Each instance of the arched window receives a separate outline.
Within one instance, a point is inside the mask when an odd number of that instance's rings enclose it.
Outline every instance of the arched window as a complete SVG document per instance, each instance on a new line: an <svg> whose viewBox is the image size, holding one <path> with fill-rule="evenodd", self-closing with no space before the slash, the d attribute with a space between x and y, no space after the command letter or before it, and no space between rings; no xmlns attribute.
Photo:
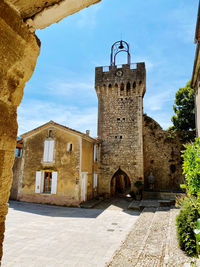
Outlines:
<svg viewBox="0 0 200 267"><path fill-rule="evenodd" d="M124 94L124 86L123 82L120 86L120 96L123 96Z"/></svg>
<svg viewBox="0 0 200 267"><path fill-rule="evenodd" d="M134 80L133 87L134 88L136 88L136 82Z"/></svg>
<svg viewBox="0 0 200 267"><path fill-rule="evenodd" d="M112 87L112 84L109 84L109 89L113 88Z"/></svg>
<svg viewBox="0 0 200 267"><path fill-rule="evenodd" d="M68 143L67 150L69 152L71 152L73 149L73 144L72 143Z"/></svg>
<svg viewBox="0 0 200 267"><path fill-rule="evenodd" d="M126 88L127 96L130 96L130 91L131 87L130 82L128 82Z"/></svg>

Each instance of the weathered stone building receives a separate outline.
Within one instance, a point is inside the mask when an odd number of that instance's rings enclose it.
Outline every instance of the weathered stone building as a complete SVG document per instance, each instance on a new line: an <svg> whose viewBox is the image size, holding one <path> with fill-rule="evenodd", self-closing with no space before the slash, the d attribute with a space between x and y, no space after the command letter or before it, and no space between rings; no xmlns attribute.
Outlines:
<svg viewBox="0 0 200 267"><path fill-rule="evenodd" d="M108 70L106 71L101 67L96 67L95 76L95 88L98 98L98 137L102 140L101 161L101 180L99 184L99 192L103 193L112 194L116 191L123 192L126 188L130 187L134 190L134 181L138 180L141 176L143 180L143 132L142 124L143 108L143 98L146 88L146 78L145 63L138 63L134 65L130 65L130 60L129 47L127 43L122 41L117 43L111 48L122 46L127 50L128 56L128 60L127 64L117 67L112 60ZM119 181L124 179L124 186L118 186Z"/></svg>
<svg viewBox="0 0 200 267"><path fill-rule="evenodd" d="M88 132L85 134L51 121L50 122L22 135L23 141L23 150L22 157L16 157L14 169L13 190L17 195L16 199L22 201L72 206L77 206L83 201L88 200L97 195L98 174L99 170L98 161L99 145L96 139L91 138ZM17 189L16 191L16 185L18 182ZM21 164L19 169L20 162Z"/></svg>
<svg viewBox="0 0 200 267"><path fill-rule="evenodd" d="M99 183L99 193L107 195L112 195L116 193L120 193L136 191L135 182L139 181L143 183L146 190L150 189L148 182L148 178L151 169L155 179L154 190L177 190L182 180L181 154L182 142L178 136L162 130L160 125L147 116L143 116L143 99L146 89L146 76L145 63L141 63L131 64L129 49L129 45L123 41L119 41L112 46L111 53L111 63L109 67L96 67L95 74L95 88L98 98L98 136L101 141L101 156L100 165L101 173ZM117 54L122 51L127 53L127 63L119 66L115 65L115 61Z"/></svg>
<svg viewBox="0 0 200 267"><path fill-rule="evenodd" d="M183 149L184 138L181 137L181 133L173 133L163 130L158 123L151 118L146 115L143 115L143 140L144 162L144 189L147 190L151 188L148 181L148 177L151 170L153 174L155 179L154 187L153 190L166 191L175 191L180 190L180 184L184 182L184 178L182 174L182 163L181 152L184 148Z"/></svg>
<svg viewBox="0 0 200 267"><path fill-rule="evenodd" d="M94 139L84 134L53 122L48 123L23 135L23 155L19 172L20 160L16 159L14 167L14 178L11 197L17 193L17 200L64 205L77 205L99 194L109 197L118 193L126 193L137 190L134 184L139 181L144 184L144 189L165 190L177 190L182 181L181 152L183 142L178 135L162 130L159 124L149 117L143 114L143 99L146 89L146 72L144 63L130 64L129 45L122 40L113 44L111 56L111 63L109 67L96 67L95 76L95 88L98 99L98 139ZM127 63L119 66L115 65L115 56L122 50L128 53ZM51 156L50 162L44 160L46 142L53 142ZM51 191L45 192L44 187L45 175L49 175L47 179L52 179ZM155 181L152 189L149 183L148 177L151 171ZM72 152L67 154L67 143L74 147ZM85 198L81 195L84 187L86 192ZM88 183L86 187L81 183ZM92 157L96 157L95 162ZM83 181L86 177L87 182ZM99 148L101 142L101 151Z"/></svg>

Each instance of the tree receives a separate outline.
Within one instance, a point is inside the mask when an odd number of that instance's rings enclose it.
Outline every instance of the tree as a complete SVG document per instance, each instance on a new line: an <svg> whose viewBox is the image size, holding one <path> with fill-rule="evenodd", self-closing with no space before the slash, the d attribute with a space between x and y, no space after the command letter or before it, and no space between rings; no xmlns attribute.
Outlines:
<svg viewBox="0 0 200 267"><path fill-rule="evenodd" d="M186 130L194 130L195 128L195 93L194 89L190 87L190 81L189 81L184 88L180 88L176 93L175 98L175 104L173 105L173 109L176 115L172 115L171 121L173 122L173 126L168 129L171 130L179 130L177 131Z"/></svg>

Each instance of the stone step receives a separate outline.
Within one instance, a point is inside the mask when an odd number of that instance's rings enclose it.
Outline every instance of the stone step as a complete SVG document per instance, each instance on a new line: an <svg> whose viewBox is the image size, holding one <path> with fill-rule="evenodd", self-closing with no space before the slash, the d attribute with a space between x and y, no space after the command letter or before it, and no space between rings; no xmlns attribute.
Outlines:
<svg viewBox="0 0 200 267"><path fill-rule="evenodd" d="M174 205L174 201L172 200L148 200L144 199L140 201L137 201L133 200L128 207L128 209L133 210L142 210L146 207L152 207L156 208L161 207L172 207L170 206Z"/></svg>
<svg viewBox="0 0 200 267"><path fill-rule="evenodd" d="M93 199L88 201L87 201L80 204L80 208L90 209L95 207L97 205L103 201L103 199Z"/></svg>
<svg viewBox="0 0 200 267"><path fill-rule="evenodd" d="M175 201L176 197L179 196L184 195L183 193L167 192L150 191L143 191L142 195L143 199L152 199L150 200L154 199L165 200L170 200Z"/></svg>

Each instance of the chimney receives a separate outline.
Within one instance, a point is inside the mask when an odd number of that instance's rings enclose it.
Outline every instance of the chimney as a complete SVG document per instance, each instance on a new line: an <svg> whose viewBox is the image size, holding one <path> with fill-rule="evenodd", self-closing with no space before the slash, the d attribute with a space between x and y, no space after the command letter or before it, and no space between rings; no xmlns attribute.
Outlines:
<svg viewBox="0 0 200 267"><path fill-rule="evenodd" d="M90 136L90 130L86 130L86 135L89 136Z"/></svg>

